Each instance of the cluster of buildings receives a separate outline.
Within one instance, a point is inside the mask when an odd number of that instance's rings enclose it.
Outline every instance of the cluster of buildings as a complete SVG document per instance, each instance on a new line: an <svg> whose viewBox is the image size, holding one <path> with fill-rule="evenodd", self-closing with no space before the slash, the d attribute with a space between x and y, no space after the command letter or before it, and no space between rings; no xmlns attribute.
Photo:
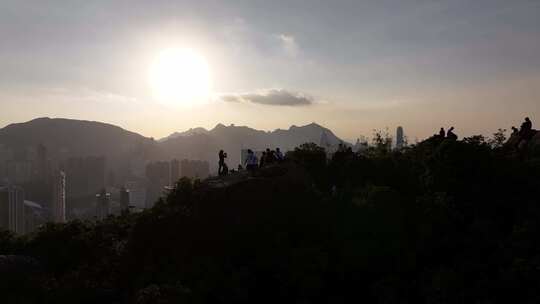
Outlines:
<svg viewBox="0 0 540 304"><path fill-rule="evenodd" d="M395 138L391 138L393 143L393 148L397 150L400 150L404 148L408 145L407 136L405 135L403 127L399 126L396 129ZM356 152L360 152L365 150L368 149L369 145L368 140L367 138L362 136L363 137L358 138L355 144L353 145L352 150Z"/></svg>
<svg viewBox="0 0 540 304"><path fill-rule="evenodd" d="M0 144L0 229L8 229L18 234L30 233L43 223L48 222L62 223L74 218L102 220L112 214L120 214L129 210L138 210L151 207L169 189L181 178L204 179L210 175L209 163L205 161L184 159L184 160L159 161L147 163L141 159L131 166L130 175L115 179L112 171L107 171L107 159L101 156L81 157L66 157L59 161L52 161L45 146L41 145L16 151ZM394 149L400 149L408 145L402 127L397 127ZM329 140L329 136L324 131L321 136L319 145L330 153L338 146ZM351 148L355 151L360 151L368 147L367 139L359 140ZM244 163L248 150L241 150L241 162ZM263 151L255 151L260 158Z"/></svg>
<svg viewBox="0 0 540 304"><path fill-rule="evenodd" d="M204 178L210 174L208 162L190 160L145 163L145 171L142 176L135 174L127 175L117 179L107 165L107 159L101 156L83 157L66 157L61 160L52 161L44 146L31 147L19 151L15 151L0 144L0 229L7 229L19 234L31 233L41 225L47 222L63 223L73 218L102 220L111 215L151 207L158 198L181 177Z"/></svg>

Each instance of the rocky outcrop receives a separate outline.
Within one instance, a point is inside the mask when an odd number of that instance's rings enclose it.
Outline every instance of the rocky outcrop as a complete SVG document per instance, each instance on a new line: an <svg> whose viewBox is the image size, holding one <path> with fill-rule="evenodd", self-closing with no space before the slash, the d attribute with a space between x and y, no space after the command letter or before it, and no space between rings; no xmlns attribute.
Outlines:
<svg viewBox="0 0 540 304"><path fill-rule="evenodd" d="M540 155L540 131L536 130L532 130L532 136L530 140L524 140L517 133L512 134L504 146L508 149L516 149L516 148L520 151L526 151L535 155Z"/></svg>

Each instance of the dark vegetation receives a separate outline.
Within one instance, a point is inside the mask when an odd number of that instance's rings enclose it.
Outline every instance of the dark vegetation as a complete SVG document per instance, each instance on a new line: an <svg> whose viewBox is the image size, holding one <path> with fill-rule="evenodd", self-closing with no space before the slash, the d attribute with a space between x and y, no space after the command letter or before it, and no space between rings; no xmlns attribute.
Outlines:
<svg viewBox="0 0 540 304"><path fill-rule="evenodd" d="M538 303L540 286L540 159L533 157L514 157L497 141L486 143L481 136L457 141L432 138L401 151L389 151L383 138L362 154L340 151L327 161L324 150L313 144L306 144L289 153L288 162L261 170L254 176L218 188L209 183L182 179L171 193L153 208L142 213L109 218L99 223L76 221L61 225L47 225L34 235L17 237L5 232L0 233L0 252L13 262L0 264L0 289L4 303L399 303Z"/></svg>

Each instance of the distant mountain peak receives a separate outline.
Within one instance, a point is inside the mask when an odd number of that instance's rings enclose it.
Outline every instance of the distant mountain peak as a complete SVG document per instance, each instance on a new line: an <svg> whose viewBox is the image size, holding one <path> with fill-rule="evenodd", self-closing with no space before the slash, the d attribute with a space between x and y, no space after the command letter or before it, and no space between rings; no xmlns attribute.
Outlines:
<svg viewBox="0 0 540 304"><path fill-rule="evenodd" d="M167 140L176 138L181 137L185 137L194 135L207 134L210 132L206 129L202 127L197 127L195 128L190 128L189 130L182 132L175 132L164 138L158 140L158 142L162 142Z"/></svg>

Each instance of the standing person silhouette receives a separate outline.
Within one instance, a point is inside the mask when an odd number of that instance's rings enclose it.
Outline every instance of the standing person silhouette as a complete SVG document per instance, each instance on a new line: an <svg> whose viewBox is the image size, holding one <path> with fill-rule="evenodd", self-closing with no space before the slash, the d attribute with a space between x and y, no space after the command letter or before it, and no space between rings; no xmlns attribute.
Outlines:
<svg viewBox="0 0 540 304"><path fill-rule="evenodd" d="M284 160L284 156L282 152L281 153L280 148L276 148L275 153L275 154L277 161L282 161Z"/></svg>
<svg viewBox="0 0 540 304"><path fill-rule="evenodd" d="M265 166L266 162L266 152L263 151L259 161L260 161L259 166L259 168L261 168Z"/></svg>
<svg viewBox="0 0 540 304"><path fill-rule="evenodd" d="M218 170L218 174L219 176L223 175L225 167L225 159L227 156L227 154L222 150L220 150L218 155L219 157Z"/></svg>
<svg viewBox="0 0 540 304"><path fill-rule="evenodd" d="M248 149L248 155L245 163L246 167L246 169L250 172L252 172L256 170L258 165L258 160L254 152L250 149Z"/></svg>

